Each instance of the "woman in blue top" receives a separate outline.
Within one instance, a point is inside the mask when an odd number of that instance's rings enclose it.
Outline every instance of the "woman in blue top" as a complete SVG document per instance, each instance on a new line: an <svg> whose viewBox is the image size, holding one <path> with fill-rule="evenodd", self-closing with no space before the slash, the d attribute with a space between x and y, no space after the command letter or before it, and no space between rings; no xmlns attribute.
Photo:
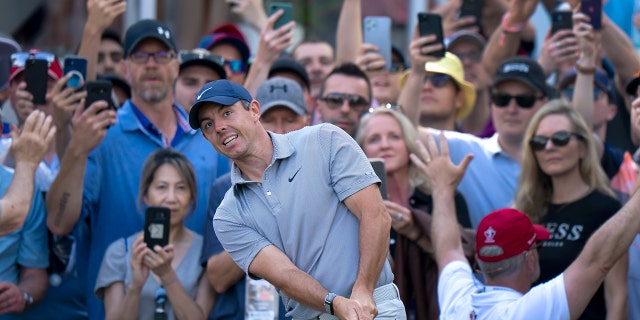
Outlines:
<svg viewBox="0 0 640 320"><path fill-rule="evenodd" d="M143 241L142 232L118 240L111 244L107 250L98 275L95 288L96 295L105 301L106 319L154 319L155 306L163 306L166 311L167 319L205 319L215 301L213 292L203 274L203 269L198 261L202 245L202 237L186 228L183 223L185 216L194 210L197 193L195 174L191 164L182 154L170 149L160 149L150 155L144 164L139 191L139 199L147 206L156 206L169 207L171 214L170 219L169 244L164 247L156 246L151 250Z"/></svg>

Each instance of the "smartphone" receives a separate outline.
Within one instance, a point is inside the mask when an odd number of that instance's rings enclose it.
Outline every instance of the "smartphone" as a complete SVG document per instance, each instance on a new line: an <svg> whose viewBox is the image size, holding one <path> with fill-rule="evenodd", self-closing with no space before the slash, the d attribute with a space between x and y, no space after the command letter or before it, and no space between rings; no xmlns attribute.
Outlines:
<svg viewBox="0 0 640 320"><path fill-rule="evenodd" d="M420 12L418 15L418 23L420 36L436 35L436 40L430 44L440 43L442 45L442 49L432 53L433 56L442 58L445 54L446 49L445 48L443 39L443 35L442 20L440 15L438 14L424 12Z"/></svg>
<svg viewBox="0 0 640 320"><path fill-rule="evenodd" d="M602 0L581 0L581 12L588 16L589 16L591 24L594 30L601 30L602 6Z"/></svg>
<svg viewBox="0 0 640 320"><path fill-rule="evenodd" d="M475 17L475 25L479 27L481 26L480 21L481 23L483 4L484 6L484 0L463 0L459 13L459 17L471 16Z"/></svg>
<svg viewBox="0 0 640 320"><path fill-rule="evenodd" d="M144 241L151 250L157 245L162 247L166 246L169 242L170 215L171 217L170 209L166 207L156 207L152 206L147 208L145 213L144 236Z"/></svg>
<svg viewBox="0 0 640 320"><path fill-rule="evenodd" d="M281 16L275 21L273 29L277 29L286 24L292 21L292 4L283 2L271 2L269 8L269 16L273 15L276 12L281 9L284 11L282 16Z"/></svg>
<svg viewBox="0 0 640 320"><path fill-rule="evenodd" d="M364 33L363 35L364 43L372 44L378 47L378 53L385 59L385 69L389 70L391 66L391 46L392 48L391 39L391 18L386 16L368 16L363 19Z"/></svg>
<svg viewBox="0 0 640 320"><path fill-rule="evenodd" d="M109 109L116 110L116 108L112 98L112 85L110 81L104 80L96 80L94 81L89 81L85 83L85 87L87 92L85 103L85 109L89 107L93 103L97 101L103 100L107 102Z"/></svg>
<svg viewBox="0 0 640 320"><path fill-rule="evenodd" d="M67 82L67 86L74 88L79 88L81 84L85 81L87 64L87 60L83 57L75 56L69 56L64 61L64 69L63 71L65 75L71 74L71 76Z"/></svg>
<svg viewBox="0 0 640 320"><path fill-rule="evenodd" d="M379 187L383 199L385 200L388 198L387 181L385 166L385 163L383 159L377 158L370 158L369 160L372 167L374 171L381 181L381 183Z"/></svg>
<svg viewBox="0 0 640 320"><path fill-rule="evenodd" d="M41 59L30 59L25 60L24 81L28 84L26 89L33 97L33 103L37 105L42 105L46 104L46 96L48 77L48 61Z"/></svg>

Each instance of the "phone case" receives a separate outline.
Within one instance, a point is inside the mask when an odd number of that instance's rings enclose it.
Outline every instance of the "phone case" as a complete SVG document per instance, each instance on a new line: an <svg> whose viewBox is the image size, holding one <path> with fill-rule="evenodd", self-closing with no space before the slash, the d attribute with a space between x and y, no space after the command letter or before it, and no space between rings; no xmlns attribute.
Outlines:
<svg viewBox="0 0 640 320"><path fill-rule="evenodd" d="M93 81L88 81L85 85L87 92L85 103L85 109L89 107L93 103L97 101L103 100L108 103L108 108L114 110L116 109L111 96L112 86L111 81L101 80L97 80Z"/></svg>
<svg viewBox="0 0 640 320"><path fill-rule="evenodd" d="M387 187L387 180L384 160L382 159L376 158L372 158L370 159L369 160L371 165L374 171L381 181L381 183L379 187L383 199L387 199L388 192Z"/></svg>
<svg viewBox="0 0 640 320"><path fill-rule="evenodd" d="M384 16L369 16L364 18L363 22L364 32L363 34L364 42L378 46L378 52L384 59L386 63L386 69L389 70L391 66L391 18Z"/></svg>
<svg viewBox="0 0 640 320"><path fill-rule="evenodd" d="M552 13L552 27L551 34L553 34L560 30L569 29L569 30L573 28L572 19L572 11L556 11Z"/></svg>
<svg viewBox="0 0 640 320"><path fill-rule="evenodd" d="M24 80L27 84L26 90L33 95L33 103L37 105L42 105L46 104L46 96L48 77L48 63L46 60L38 59L27 59L25 63Z"/></svg>
<svg viewBox="0 0 640 320"><path fill-rule="evenodd" d="M602 0L582 0L581 5L581 10L585 15L589 16L592 27L596 30L601 30L602 6Z"/></svg>
<svg viewBox="0 0 640 320"><path fill-rule="evenodd" d="M438 43L442 44L442 49L435 52L431 55L438 57L444 57L446 51L443 40L443 33L441 16L437 14L422 12L418 14L418 20L420 36L432 35L435 34L437 38L433 43Z"/></svg>
<svg viewBox="0 0 640 320"><path fill-rule="evenodd" d="M273 15L276 12L280 9L284 11L282 16L275 21L273 29L277 29L291 21L292 21L292 4L283 2L272 2L269 7L270 8L269 12L269 16Z"/></svg>
<svg viewBox="0 0 640 320"><path fill-rule="evenodd" d="M459 17L473 16L476 20L475 25L480 26L480 22L482 17L482 11L484 3L483 0L463 0L460 10Z"/></svg>
<svg viewBox="0 0 640 320"><path fill-rule="evenodd" d="M157 245L164 247L169 243L169 233L171 214L169 208L165 207L152 207L154 206L146 208L144 231L144 241L151 250Z"/></svg>
<svg viewBox="0 0 640 320"><path fill-rule="evenodd" d="M71 73L72 74L71 78L67 82L67 86L75 88L79 87L81 83L85 81L86 74L87 60L82 57L72 56L74 57L67 57L64 61L64 74L66 75Z"/></svg>

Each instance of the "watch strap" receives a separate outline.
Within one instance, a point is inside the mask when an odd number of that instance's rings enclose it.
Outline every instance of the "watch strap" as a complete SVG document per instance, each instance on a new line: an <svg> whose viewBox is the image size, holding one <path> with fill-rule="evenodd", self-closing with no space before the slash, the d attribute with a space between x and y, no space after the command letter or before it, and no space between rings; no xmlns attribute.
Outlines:
<svg viewBox="0 0 640 320"><path fill-rule="evenodd" d="M337 295L335 293L329 292L325 297L324 302L325 312L329 314L334 315L333 301Z"/></svg>
<svg viewBox="0 0 640 320"><path fill-rule="evenodd" d="M25 310L29 308L33 305L33 299L31 295L26 291L24 290L20 290L22 291L25 302Z"/></svg>

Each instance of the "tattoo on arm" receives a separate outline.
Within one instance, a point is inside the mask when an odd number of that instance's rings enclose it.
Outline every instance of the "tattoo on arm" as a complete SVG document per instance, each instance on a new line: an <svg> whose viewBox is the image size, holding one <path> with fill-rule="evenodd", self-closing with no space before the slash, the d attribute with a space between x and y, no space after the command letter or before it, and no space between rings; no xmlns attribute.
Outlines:
<svg viewBox="0 0 640 320"><path fill-rule="evenodd" d="M63 212L65 211L68 200L70 193L66 192L65 191L62 195L60 202L59 209L55 218L54 223L55 226L59 226L62 218Z"/></svg>

